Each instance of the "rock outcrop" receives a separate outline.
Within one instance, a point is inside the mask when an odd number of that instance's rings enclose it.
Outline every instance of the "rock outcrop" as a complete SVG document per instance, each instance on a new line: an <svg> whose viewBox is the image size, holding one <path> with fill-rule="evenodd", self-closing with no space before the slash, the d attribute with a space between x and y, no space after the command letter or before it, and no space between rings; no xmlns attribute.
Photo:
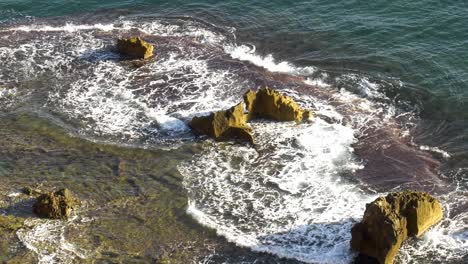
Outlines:
<svg viewBox="0 0 468 264"><path fill-rule="evenodd" d="M39 216L44 218L59 219L65 219L69 217L72 210L78 207L80 203L78 199L73 196L71 192L67 189L62 189L55 192L44 193L38 197L33 207L34 212Z"/></svg>
<svg viewBox="0 0 468 264"><path fill-rule="evenodd" d="M275 90L267 88L262 88L256 92L250 89L244 96L244 100L249 114L247 119L251 120L255 118L262 118L271 119L277 121L292 121L301 122L309 120L312 118L312 112L301 108L292 98L284 95Z"/></svg>
<svg viewBox="0 0 468 264"><path fill-rule="evenodd" d="M218 141L230 140L233 139L242 141L246 141L253 144L253 138L251 128L246 124L247 118L244 112L246 106L242 103L240 103L235 106L227 110L212 113L208 116L195 117L190 121L189 126L198 134L207 135Z"/></svg>
<svg viewBox="0 0 468 264"><path fill-rule="evenodd" d="M267 88L263 88L258 91L249 90L244 96L244 103L240 103L228 110L211 113L209 116L195 117L189 122L189 126L198 134L207 135L218 141L232 140L232 139L254 143L251 127L246 123L256 118L262 118L271 119L277 121L293 121L300 122L312 119L312 112L308 110L303 109L289 97L281 94L275 90Z"/></svg>
<svg viewBox="0 0 468 264"><path fill-rule="evenodd" d="M146 59L152 56L153 56L153 46L145 41L138 37L130 37L132 38L124 39L118 39L117 44L117 48L119 52L121 54L130 58L141 58Z"/></svg>
<svg viewBox="0 0 468 264"><path fill-rule="evenodd" d="M393 263L393 260L403 242L410 236L414 236L418 237L430 227L440 221L443 215L440 203L434 198L427 193L412 191L402 191L404 192L391 193L385 197L381 197L366 206L366 210L362 221L354 226L352 230L351 248L359 252L364 255L374 258L381 264L388 264Z"/></svg>

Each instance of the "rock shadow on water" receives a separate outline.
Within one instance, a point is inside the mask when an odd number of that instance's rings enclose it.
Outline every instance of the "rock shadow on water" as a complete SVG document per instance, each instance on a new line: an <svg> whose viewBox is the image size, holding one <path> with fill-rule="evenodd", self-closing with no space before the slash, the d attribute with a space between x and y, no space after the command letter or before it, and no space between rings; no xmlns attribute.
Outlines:
<svg viewBox="0 0 468 264"><path fill-rule="evenodd" d="M219 250L204 258L202 263L207 264L217 264L221 263L232 264L246 263L267 264L306 264L298 260L278 257L278 256L268 253L259 252L255 252L247 248L239 247L233 244L229 243L223 249Z"/></svg>
<svg viewBox="0 0 468 264"><path fill-rule="evenodd" d="M334 222L314 223L307 225L300 225L290 230L261 236L256 238L263 244L252 247L253 251L249 250L250 254L237 250L234 254L243 255L236 258L243 258L240 262L245 261L255 263L279 263L290 264L313 263L350 263L355 257L355 261L360 261L356 253L352 252L349 246L349 242L351 237L351 228L356 222L353 218L348 218L341 221ZM224 261L223 256L232 261L233 257L233 252L227 250L224 252L218 252L217 259L206 263L216 263L220 259ZM352 262L355 263L374 263L372 262Z"/></svg>
<svg viewBox="0 0 468 264"><path fill-rule="evenodd" d="M9 202L9 205L0 209L0 214L7 216L17 217L22 218L37 218L37 216L33 211L33 206L36 200L35 198L29 197L28 198L19 200L20 201L13 201Z"/></svg>

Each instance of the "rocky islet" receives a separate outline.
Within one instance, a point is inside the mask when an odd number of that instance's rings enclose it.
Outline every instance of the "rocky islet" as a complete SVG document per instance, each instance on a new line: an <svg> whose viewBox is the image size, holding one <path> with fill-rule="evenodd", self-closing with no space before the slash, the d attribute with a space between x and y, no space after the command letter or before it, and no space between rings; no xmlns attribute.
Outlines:
<svg viewBox="0 0 468 264"><path fill-rule="evenodd" d="M391 193L385 197L381 197L367 205L362 221L356 224L352 229L352 237L350 245L352 249L377 260L380 264L391 264L403 242L410 236L416 237L420 237L427 229L441 220L443 216L442 208L438 200L427 193L414 191L401 191L403 192Z"/></svg>
<svg viewBox="0 0 468 264"><path fill-rule="evenodd" d="M117 49L120 54L131 59L147 59L153 56L153 52L154 48L151 44L143 40L139 37L131 37L126 39L124 38L117 40Z"/></svg>
<svg viewBox="0 0 468 264"><path fill-rule="evenodd" d="M267 88L262 88L257 91L251 90L247 91L243 97L244 101L227 110L214 112L207 116L195 117L188 124L197 134L206 135L218 141L236 140L249 142L253 145L254 141L252 134L252 129L247 123L257 118L262 118L277 121L289 121L302 122L312 120L312 111L301 108L291 97L283 95L279 92L273 89Z"/></svg>

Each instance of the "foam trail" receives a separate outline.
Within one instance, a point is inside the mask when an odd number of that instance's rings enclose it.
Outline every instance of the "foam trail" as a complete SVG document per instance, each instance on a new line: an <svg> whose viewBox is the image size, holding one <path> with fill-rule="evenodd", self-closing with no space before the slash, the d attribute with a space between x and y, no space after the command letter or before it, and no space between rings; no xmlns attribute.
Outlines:
<svg viewBox="0 0 468 264"><path fill-rule="evenodd" d="M112 24L99 24L101 23L90 25L77 25L70 23L68 23L63 26L38 25L25 25L11 28L8 30L16 31L33 32L31 31L44 32L66 32L70 33L79 31L90 30L95 30L95 29L103 31L111 31L117 29L131 29L127 27L127 28L116 27Z"/></svg>
<svg viewBox="0 0 468 264"><path fill-rule="evenodd" d="M27 32L33 38L23 43L0 48L0 60L5 63L0 72L1 83L20 83L52 76L59 82L48 84L48 107L71 119L80 121L81 132L104 136L122 137L126 140L137 140L151 136L159 141L165 134L175 138L188 131L184 121L194 116L229 107L238 101L247 84L228 68L218 68L210 65L206 55L223 50L234 59L248 62L271 71L306 77L304 84L325 88L334 83L343 88L330 98L343 103L353 112L349 127L341 125L344 116L327 102L306 95L286 91L306 107L335 120L337 124L329 124L318 118L314 124L272 123L261 121L253 124L259 152L239 145L206 143L204 152L179 168L184 177L184 183L190 194L188 212L200 222L215 229L230 240L253 249L313 263L347 263L353 258L348 248L351 226L363 215L365 203L376 197L362 191L358 185L347 180L348 176L363 166L354 160L352 145L361 131L366 131L369 119L379 126L395 116L396 110L382 92L379 84L359 75L349 73L331 81L327 76L309 77L318 70L314 67L298 67L286 61L278 62L272 55L260 56L251 46L228 43L228 37L212 29L189 20L172 23L161 21L138 21L122 20L112 24L66 24L62 26L38 25L26 25L6 30L16 33ZM168 52L156 61L149 61L137 68L117 60L118 56L108 48L113 44L100 33L114 31L122 35L136 29L147 35L178 37L183 38L167 48ZM440 255L441 259L460 258L466 251L466 231L456 228L467 224L466 215L445 219L442 224L430 231L416 247L403 248L402 255L417 259L427 248ZM71 244L62 247L53 243L52 247L59 253L45 252L44 258L74 250ZM31 249L36 251L45 242L23 235L23 240L29 240ZM0 100L16 95L16 90L0 90ZM55 233L50 230L63 228L38 224L35 230ZM453 198L445 201L452 205ZM185 47L193 42L197 45Z"/></svg>
<svg viewBox="0 0 468 264"><path fill-rule="evenodd" d="M298 75L310 75L316 71L316 67L297 67L290 63L286 61L279 62L279 63L275 61L274 57L270 54L264 57L259 55L255 53L255 49L246 45L234 46L230 45L226 45L224 48L225 52L229 54L232 58L237 59L243 61L248 61L254 64L254 65L262 67L272 72L276 72L287 73Z"/></svg>
<svg viewBox="0 0 468 264"><path fill-rule="evenodd" d="M65 232L67 225L72 223L73 219L66 223L59 220L54 220L34 219L32 220L27 220L25 223L28 227L18 230L17 235L21 242L30 250L37 254L39 264L48 264L61 263L65 264L70 263L74 263L78 260L87 258L87 253L67 241L65 237Z"/></svg>
<svg viewBox="0 0 468 264"><path fill-rule="evenodd" d="M437 147L433 147L422 145L418 147L420 148L418 149L422 150L427 151L441 155L443 158L447 159L451 158L451 155L447 152Z"/></svg>
<svg viewBox="0 0 468 264"><path fill-rule="evenodd" d="M308 78L303 82L309 85L315 86L317 87L326 88L331 86L331 85L326 83L323 79L316 78L314 79Z"/></svg>
<svg viewBox="0 0 468 264"><path fill-rule="evenodd" d="M348 263L353 256L349 251L350 227L360 218L366 203L375 197L364 194L356 185L346 182L340 175L349 173L361 167L353 161L351 145L354 141L353 130L337 124L329 124L317 118L314 124L296 125L292 123L279 123L261 122L253 124L258 145L262 147L258 152L250 148L233 145L226 145L220 148L216 145L209 147L205 154L195 157L194 161L179 168L185 179L185 185L190 195L188 213L203 224L216 229L219 234L240 245L249 247L256 251L268 252L282 257L293 258L310 263Z"/></svg>
<svg viewBox="0 0 468 264"><path fill-rule="evenodd" d="M39 32L60 32L73 33L81 31L100 31L107 32L116 30L122 32L128 31L134 29L138 29L140 32L151 35L168 36L186 36L195 38L202 43L221 43L227 39L223 35L198 26L190 21L187 21L188 25L165 24L158 21L146 22L137 22L129 20L124 20L116 24L103 24L99 23L95 24L86 24L78 25L71 23L67 23L63 26L54 26L37 24L29 25L24 25L7 29L7 31Z"/></svg>

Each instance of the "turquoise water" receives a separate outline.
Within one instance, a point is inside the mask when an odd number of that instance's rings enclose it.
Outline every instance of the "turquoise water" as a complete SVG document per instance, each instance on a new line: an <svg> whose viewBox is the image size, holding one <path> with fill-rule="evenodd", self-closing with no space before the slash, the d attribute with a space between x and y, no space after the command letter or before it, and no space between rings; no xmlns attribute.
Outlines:
<svg viewBox="0 0 468 264"><path fill-rule="evenodd" d="M393 84L383 89L392 97L398 94L395 100L402 100L417 108L418 115L424 118L419 127L423 130L438 130L428 138L420 136L422 143L444 147L448 151L461 155L458 160L465 166L468 154L466 136L468 132L468 55L468 41L466 34L468 3L461 1L446 2L425 0L419 1L373 1L369 3L361 1L70 1L0 1L1 21L8 24L17 19L33 20L43 17L65 17L59 21L67 21L67 16L102 14L104 18L108 12L112 12L111 17L121 16L192 17L221 28L235 28L236 39L242 43L250 43L256 46L256 52L261 55L272 54L278 61L285 60L300 66L316 66L332 73L361 73Z"/></svg>
<svg viewBox="0 0 468 264"><path fill-rule="evenodd" d="M447 214L444 222L417 243L408 244L398 258L400 263L463 263L468 254L468 70L467 3L432 1L164 1L0 1L0 86L0 109L7 114L12 109L37 114L83 139L114 145L154 150L159 153L168 148L174 151L168 162L173 175L182 175L189 200L188 213L201 224L216 229L221 236L241 246L287 259L272 257L275 263L295 263L292 259L309 263L349 263L353 256L348 249L350 228L361 216L366 202L389 191L413 188L434 193L442 200ZM259 145L255 150L242 146L201 141L191 133L186 124L192 116L229 107L238 101L247 88L270 85L282 90L319 114L314 125L294 126L290 124L253 123ZM156 46L156 57L146 63L120 61L114 47L115 37L139 34ZM233 254L227 256L212 254L203 263L253 263L257 257L235 248ZM105 195L82 189L81 195L104 200ZM145 174L138 174L138 180L160 186ZM100 216L125 220L111 211ZM87 180L88 176L77 180L76 187ZM115 185L118 192L127 193L120 185ZM118 251L115 255L122 256L127 252Z"/></svg>
<svg viewBox="0 0 468 264"><path fill-rule="evenodd" d="M468 98L468 46L465 27L468 23L468 3L461 1L381 1L364 2L360 1L26 1L0 1L1 21L28 16L36 17L69 15L109 9L119 9L131 12L163 16L190 16L200 18L212 23L221 23L238 28L239 36L260 45L261 51L272 52L277 56L297 63L318 65L331 70L340 70L363 71L391 78L396 78L408 84L410 88L432 92L427 107L430 114L441 118L466 119Z"/></svg>

